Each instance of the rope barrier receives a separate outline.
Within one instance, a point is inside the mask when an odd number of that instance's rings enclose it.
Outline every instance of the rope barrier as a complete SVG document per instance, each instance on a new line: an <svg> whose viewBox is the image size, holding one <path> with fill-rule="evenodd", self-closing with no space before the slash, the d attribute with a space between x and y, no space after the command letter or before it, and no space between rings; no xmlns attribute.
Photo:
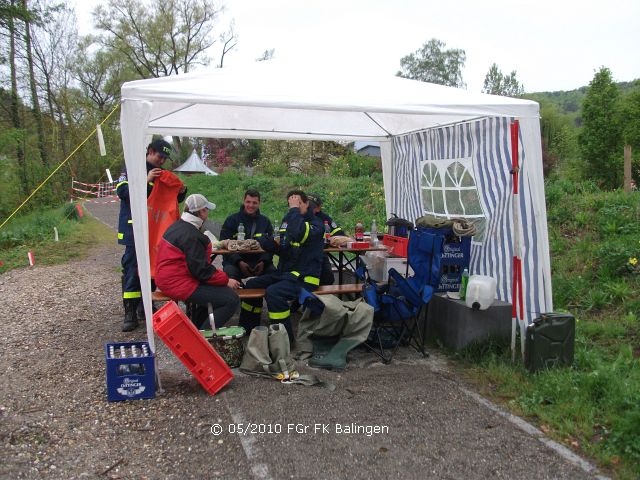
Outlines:
<svg viewBox="0 0 640 480"><path fill-rule="evenodd" d="M77 152L96 132L98 127L96 126L86 138L68 155L66 159L61 162L47 177L44 181L39 184L29 195L9 216L0 226L1 230L17 212L51 179ZM102 121L99 125L104 124L120 106L119 103Z"/></svg>

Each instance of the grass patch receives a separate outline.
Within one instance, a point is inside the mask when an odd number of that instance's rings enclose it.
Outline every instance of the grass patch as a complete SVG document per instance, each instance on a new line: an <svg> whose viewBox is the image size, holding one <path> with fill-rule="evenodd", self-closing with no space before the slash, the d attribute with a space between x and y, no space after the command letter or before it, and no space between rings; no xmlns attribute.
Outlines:
<svg viewBox="0 0 640 480"><path fill-rule="evenodd" d="M577 318L574 366L570 368L546 370L531 375L520 363L512 364L509 344L493 342L450 354L457 359L462 374L482 392L515 413L527 417L552 438L596 460L599 465L617 478L625 479L640 478L640 266L634 259L640 260L640 195L633 193L599 191L591 185L559 180L546 186L553 285L555 311L571 311Z"/></svg>
<svg viewBox="0 0 640 480"><path fill-rule="evenodd" d="M17 268L29 266L28 251L32 251L35 258L36 265L49 265L63 263L71 259L83 257L95 245L115 242L115 234L106 226L86 215L81 219L71 219L68 215L68 207L38 211L16 220L3 229L0 238L0 273ZM58 229L59 242L54 241L54 226Z"/></svg>

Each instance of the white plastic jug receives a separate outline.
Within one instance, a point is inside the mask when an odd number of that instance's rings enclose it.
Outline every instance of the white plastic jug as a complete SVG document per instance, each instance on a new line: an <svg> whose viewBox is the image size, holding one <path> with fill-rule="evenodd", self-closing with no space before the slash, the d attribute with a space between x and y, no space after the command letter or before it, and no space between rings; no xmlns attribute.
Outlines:
<svg viewBox="0 0 640 480"><path fill-rule="evenodd" d="M468 282L466 293L465 303L470 308L484 310L488 309L492 304L496 296L497 288L497 282L493 277L481 275L471 275Z"/></svg>

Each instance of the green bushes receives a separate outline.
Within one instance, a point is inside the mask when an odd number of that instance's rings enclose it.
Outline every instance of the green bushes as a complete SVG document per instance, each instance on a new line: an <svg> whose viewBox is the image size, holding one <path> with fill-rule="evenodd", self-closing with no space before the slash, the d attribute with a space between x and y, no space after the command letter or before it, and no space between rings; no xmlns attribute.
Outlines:
<svg viewBox="0 0 640 480"><path fill-rule="evenodd" d="M243 200L243 195L247 188L256 188L261 194L261 212L273 221L279 221L287 210L286 193L293 189L300 189L320 195L323 200L323 209L349 232L353 233L353 227L359 219L368 227L374 218L381 227L386 222L383 184L381 173L377 172L361 177L292 174L276 177L257 175L249 177L232 172L225 172L217 177L194 176L182 177L190 193L202 193L218 206L211 214L211 218L221 223L230 214L238 210Z"/></svg>

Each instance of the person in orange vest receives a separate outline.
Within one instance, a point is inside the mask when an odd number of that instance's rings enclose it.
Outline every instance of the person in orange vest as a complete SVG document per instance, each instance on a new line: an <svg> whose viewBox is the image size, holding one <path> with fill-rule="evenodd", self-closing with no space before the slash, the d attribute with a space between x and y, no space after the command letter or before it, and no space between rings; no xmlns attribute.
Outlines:
<svg viewBox="0 0 640 480"><path fill-rule="evenodd" d="M138 325L138 320L144 318L144 313L142 309L140 280L138 273L137 258L135 248L129 191L129 185L125 172L119 179L116 189L116 193L120 199L120 209L118 229L118 243L126 247L121 261L122 271L122 295L125 312L122 328L123 332L133 331ZM170 156L172 149L170 143L158 138L149 144L146 151L147 189L147 198L151 194L155 179L161 175L163 170L161 167ZM186 195L186 187L182 187L177 197L178 202L182 202Z"/></svg>

